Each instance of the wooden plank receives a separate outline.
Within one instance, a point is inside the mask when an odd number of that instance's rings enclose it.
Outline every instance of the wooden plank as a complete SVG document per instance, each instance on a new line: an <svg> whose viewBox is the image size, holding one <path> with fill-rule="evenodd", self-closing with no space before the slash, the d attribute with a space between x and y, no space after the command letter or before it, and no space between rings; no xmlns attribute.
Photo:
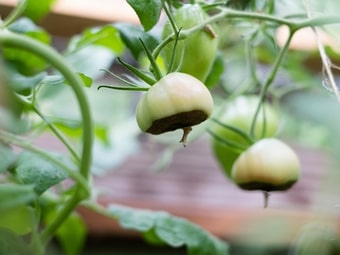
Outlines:
<svg viewBox="0 0 340 255"><path fill-rule="evenodd" d="M52 34L60 36L70 36L79 33L85 28L122 21L134 24L138 24L138 18L133 9L129 6L125 0L100 0L96 1L90 0L58 0L52 9L51 13L46 16L39 24ZM0 14L2 18L6 17L10 11L16 4L18 0L0 0Z"/></svg>

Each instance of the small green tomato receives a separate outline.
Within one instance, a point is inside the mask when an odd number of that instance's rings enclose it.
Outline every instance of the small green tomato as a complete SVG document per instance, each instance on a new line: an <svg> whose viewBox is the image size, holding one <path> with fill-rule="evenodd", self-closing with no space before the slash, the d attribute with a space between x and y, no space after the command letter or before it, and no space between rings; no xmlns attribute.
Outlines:
<svg viewBox="0 0 340 255"><path fill-rule="evenodd" d="M285 143L275 138L267 138L259 141L254 144L241 154L235 162L232 169L231 176L232 180L241 188L247 190L262 190L267 192L272 191L287 190L299 179L300 173L300 162L295 152Z"/></svg>
<svg viewBox="0 0 340 255"><path fill-rule="evenodd" d="M203 82L205 82L212 68L218 49L218 38L215 24L208 24L202 29L191 34L183 40L179 40L177 43L176 51L174 52L174 42L169 43L164 49L162 53L166 64L169 65L174 54L174 67L180 72L189 74L197 78ZM200 5L196 4L185 4L174 12L174 20L178 28L180 28L184 30L192 28L201 24L209 18L208 14L204 11ZM173 29L171 23L167 22L164 26L162 34L162 38L165 39L173 33Z"/></svg>
<svg viewBox="0 0 340 255"><path fill-rule="evenodd" d="M141 130L155 135L178 129L183 129L184 133L181 142L185 145L187 135L190 131L192 126L196 125L206 120L211 115L213 108L213 100L210 92L203 83L196 78L190 75L184 73L174 72L165 76L150 88L142 97L137 105L136 116L137 122Z"/></svg>

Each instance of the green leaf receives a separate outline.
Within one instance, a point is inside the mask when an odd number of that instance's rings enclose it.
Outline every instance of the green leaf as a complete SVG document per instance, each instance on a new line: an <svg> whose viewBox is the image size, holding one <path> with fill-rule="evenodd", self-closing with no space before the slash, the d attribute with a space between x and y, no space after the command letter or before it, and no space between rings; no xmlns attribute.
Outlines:
<svg viewBox="0 0 340 255"><path fill-rule="evenodd" d="M3 47L3 55L5 60L8 61L16 66L18 70L24 74L29 75L35 74L43 69L47 66L47 63L39 57L34 54L28 52L24 50L17 48L7 47ZM48 33L39 27L38 27L29 19L25 18L21 18L14 23L9 26L9 29L14 32L24 34L41 42L46 44L50 44L51 39Z"/></svg>
<svg viewBox="0 0 340 255"><path fill-rule="evenodd" d="M93 81L92 78L91 78L83 73L78 73L79 76L83 82L86 87L91 87Z"/></svg>
<svg viewBox="0 0 340 255"><path fill-rule="evenodd" d="M21 74L17 72L11 72L12 74L8 76L8 82L13 89L17 92L24 92L33 88L38 85L44 80L47 75L47 73L45 72L41 72L31 76L26 76Z"/></svg>
<svg viewBox="0 0 340 255"><path fill-rule="evenodd" d="M14 162L15 157L14 153L11 148L7 145L2 143L0 143L0 173L1 173L7 170L10 165Z"/></svg>
<svg viewBox="0 0 340 255"><path fill-rule="evenodd" d="M37 198L37 195L34 190L34 186L32 185L22 185L7 183L5 184L0 184L0 211L5 210L6 210L19 206L24 205L31 202Z"/></svg>
<svg viewBox="0 0 340 255"><path fill-rule="evenodd" d="M37 154L28 151L24 151L19 155L17 160L15 164L15 170L17 178L26 184L33 184L37 193L41 194L48 189L58 183L67 178L67 174L63 169L51 162ZM55 155L55 157L59 157L63 162L66 159L59 155Z"/></svg>
<svg viewBox="0 0 340 255"><path fill-rule="evenodd" d="M60 243L64 251L65 255L78 255L83 247L85 240L87 232L87 229L85 224L78 214L74 213L67 218L57 231L56 236ZM69 241L72 240L72 242Z"/></svg>
<svg viewBox="0 0 340 255"><path fill-rule="evenodd" d="M106 25L106 26L94 28L89 28L85 30L82 34L75 37L71 40L68 50L74 51L87 46L94 45L102 46L110 50L117 55L123 53L124 49L124 45L120 37L119 31L115 27L111 25Z"/></svg>
<svg viewBox="0 0 340 255"><path fill-rule="evenodd" d="M134 10L139 18L140 21L143 26L145 31L147 31L153 28L157 23L160 17L161 12L162 8L163 2L162 0L147 0L143 1L137 0L127 0L127 1Z"/></svg>
<svg viewBox="0 0 340 255"><path fill-rule="evenodd" d="M52 86L61 85L65 83L65 78L61 75L49 75L45 77L44 78L41 82L42 84Z"/></svg>
<svg viewBox="0 0 340 255"><path fill-rule="evenodd" d="M213 65L209 74L205 82L206 87L211 88L218 84L219 81L221 76L224 72L224 62L223 58L221 54L218 54L215 59Z"/></svg>
<svg viewBox="0 0 340 255"><path fill-rule="evenodd" d="M31 248L28 243L27 243L18 235L14 232L8 229L4 228L0 228L0 254L13 255L32 255L34 254Z"/></svg>
<svg viewBox="0 0 340 255"><path fill-rule="evenodd" d="M68 63L74 68L76 72L85 74L93 79L96 79L104 74L99 69L105 68L109 68L114 60L116 56L112 51L104 47L96 45L92 45L85 47L66 55L65 58Z"/></svg>
<svg viewBox="0 0 340 255"><path fill-rule="evenodd" d="M188 221L188 220L173 216L165 212L130 208L125 206L115 205L111 204L108 208L108 213L119 221L122 227L142 232L148 232L153 231L154 237L173 247L187 246L188 252L189 255L228 255L228 245L222 241L203 230L202 228Z"/></svg>
<svg viewBox="0 0 340 255"><path fill-rule="evenodd" d="M56 1L57 0L27 0L27 5L24 14L28 17L35 21L41 20L44 17L49 13L51 8Z"/></svg>
<svg viewBox="0 0 340 255"><path fill-rule="evenodd" d="M137 61L140 57L143 52L145 54L144 49L140 41L141 39L150 51L152 51L159 44L159 40L156 37L149 33L144 32L139 26L123 23L118 23L114 25L119 31L122 39L125 44L131 52L131 53Z"/></svg>
<svg viewBox="0 0 340 255"><path fill-rule="evenodd" d="M0 229L2 228L6 228L11 230L17 234L20 235L24 235L29 233L32 229L32 227L34 223L34 218L33 211L31 207L22 205L22 206L15 207L7 210L0 210L1 212L0 223Z"/></svg>
<svg viewBox="0 0 340 255"><path fill-rule="evenodd" d="M17 20L9 26L9 30L10 30L13 32L24 34L28 32L36 32L43 31L43 29L35 24L32 20L26 17L23 17Z"/></svg>

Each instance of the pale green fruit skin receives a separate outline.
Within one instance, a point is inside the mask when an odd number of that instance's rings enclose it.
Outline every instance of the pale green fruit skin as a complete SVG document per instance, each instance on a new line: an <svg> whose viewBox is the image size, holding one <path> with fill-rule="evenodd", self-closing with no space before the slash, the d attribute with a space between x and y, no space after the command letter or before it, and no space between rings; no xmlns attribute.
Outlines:
<svg viewBox="0 0 340 255"><path fill-rule="evenodd" d="M299 179L300 173L300 162L295 152L285 143L275 138L267 138L259 141L254 144L241 154L235 162L232 169L231 176L232 180L243 189L252 190L262 190L266 191L285 190L289 188Z"/></svg>
<svg viewBox="0 0 340 255"><path fill-rule="evenodd" d="M251 132L250 131L254 114L260 98L256 96L240 96L233 101L224 105L217 117L221 122L238 128L247 133ZM265 109L266 123L265 132L263 132L264 128L263 121L263 110L259 113L255 126L254 138L256 139L265 138L272 137L276 135L278 131L280 121L277 113L272 106L267 103L264 104ZM228 177L230 177L230 173L234 162L237 158L239 154L213 138L211 145L215 156L221 168ZM238 135L220 125L212 123L211 128L212 131L221 137L243 145L247 145L246 141Z"/></svg>
<svg viewBox="0 0 340 255"><path fill-rule="evenodd" d="M191 34L183 40L178 41L176 51L174 65L177 71L190 74L202 81L205 82L208 76L216 56L218 48L218 37L203 29ZM174 15L174 19L178 28L181 28L182 30L189 29L200 24L206 20L208 16L199 5L195 4L193 5L187 4L177 10ZM162 54L166 63L169 63L171 59L174 45L174 42L170 43L163 49ZM163 40L174 32L169 22L164 25L162 36ZM216 33L216 26L210 26L214 33Z"/></svg>
<svg viewBox="0 0 340 255"><path fill-rule="evenodd" d="M175 115L175 114L197 110L204 112L209 117L213 110L213 99L209 91L201 81L190 75L184 73L174 72L165 76L150 88L142 97L137 105L136 114L136 119L139 126L142 131L147 132L152 125L154 121Z"/></svg>

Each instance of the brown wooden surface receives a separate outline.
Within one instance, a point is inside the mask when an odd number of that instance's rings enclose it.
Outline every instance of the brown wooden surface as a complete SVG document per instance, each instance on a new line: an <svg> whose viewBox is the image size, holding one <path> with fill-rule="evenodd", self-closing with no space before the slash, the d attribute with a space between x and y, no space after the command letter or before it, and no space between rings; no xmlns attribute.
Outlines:
<svg viewBox="0 0 340 255"><path fill-rule="evenodd" d="M43 20L39 21L39 24L47 30L51 34L59 36L71 36L80 33L86 28L110 23L120 21L131 23L138 23L137 15L135 13L125 0L100 0L96 1L92 0L57 0L51 11ZM0 0L0 14L1 18L5 18L13 7L17 4L17 0Z"/></svg>

